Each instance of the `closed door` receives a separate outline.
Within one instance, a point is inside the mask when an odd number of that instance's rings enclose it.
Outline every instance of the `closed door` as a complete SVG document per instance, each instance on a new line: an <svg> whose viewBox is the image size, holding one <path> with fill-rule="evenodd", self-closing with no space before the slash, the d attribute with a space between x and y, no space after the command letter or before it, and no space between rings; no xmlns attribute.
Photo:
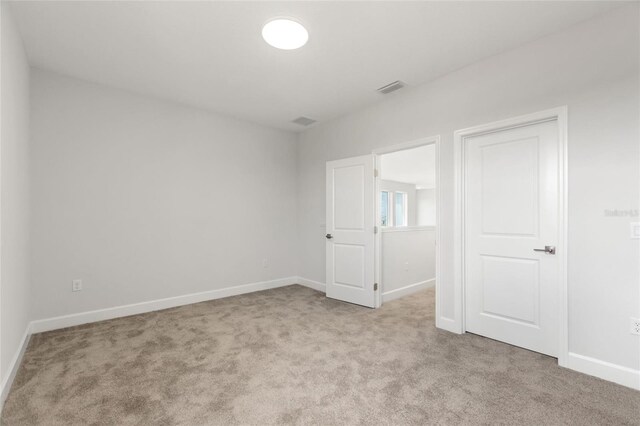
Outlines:
<svg viewBox="0 0 640 426"><path fill-rule="evenodd" d="M327 297L374 308L375 299L374 294L374 161L373 154L359 157L327 162L326 171L326 291Z"/></svg>
<svg viewBox="0 0 640 426"><path fill-rule="evenodd" d="M554 120L465 138L464 143L465 172L464 251L466 330L478 334L548 355L558 356L558 303L559 299L558 258L553 251L559 240L559 178L558 123Z"/></svg>

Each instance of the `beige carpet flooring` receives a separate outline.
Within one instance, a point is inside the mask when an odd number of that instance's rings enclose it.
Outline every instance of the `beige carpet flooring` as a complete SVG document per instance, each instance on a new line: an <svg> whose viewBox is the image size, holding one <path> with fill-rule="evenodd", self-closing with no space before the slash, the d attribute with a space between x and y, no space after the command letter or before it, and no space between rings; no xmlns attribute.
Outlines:
<svg viewBox="0 0 640 426"><path fill-rule="evenodd" d="M381 309L372 310L324 298L322 294L298 285L34 335L3 410L2 425L54 425L95 424L106 425L353 424L389 425L424 424L640 425L640 392L558 367L555 359L473 335L454 335L434 328L434 293L432 289L385 304Z"/></svg>

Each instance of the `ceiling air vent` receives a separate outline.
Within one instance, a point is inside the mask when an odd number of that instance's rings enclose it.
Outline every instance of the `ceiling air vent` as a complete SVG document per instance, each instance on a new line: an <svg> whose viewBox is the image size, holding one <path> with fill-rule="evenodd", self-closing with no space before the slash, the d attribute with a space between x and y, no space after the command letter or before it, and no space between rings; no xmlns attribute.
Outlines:
<svg viewBox="0 0 640 426"><path fill-rule="evenodd" d="M406 86L407 85L403 82L400 81L396 81L391 83L377 89L378 92L382 94L387 94L393 92L402 88Z"/></svg>
<svg viewBox="0 0 640 426"><path fill-rule="evenodd" d="M306 117L302 116L292 120L293 123L304 126L308 126L316 122L316 120Z"/></svg>

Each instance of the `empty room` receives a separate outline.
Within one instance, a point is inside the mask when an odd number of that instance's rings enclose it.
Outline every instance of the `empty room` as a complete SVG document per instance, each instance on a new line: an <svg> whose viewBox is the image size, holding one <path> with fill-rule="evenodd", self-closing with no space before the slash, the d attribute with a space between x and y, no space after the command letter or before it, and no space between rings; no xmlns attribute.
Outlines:
<svg viewBox="0 0 640 426"><path fill-rule="evenodd" d="M17 1L0 0L0 425L470 425L640 425L640 1Z"/></svg>

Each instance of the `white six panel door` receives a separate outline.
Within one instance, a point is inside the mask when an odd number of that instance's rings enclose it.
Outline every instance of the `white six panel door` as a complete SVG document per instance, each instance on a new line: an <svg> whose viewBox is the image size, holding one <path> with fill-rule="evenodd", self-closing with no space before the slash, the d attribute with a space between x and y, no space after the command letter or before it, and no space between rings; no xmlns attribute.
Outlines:
<svg viewBox="0 0 640 426"><path fill-rule="evenodd" d="M374 183L374 155L363 156L328 162L326 166L326 296L332 298L369 307L374 307Z"/></svg>
<svg viewBox="0 0 640 426"><path fill-rule="evenodd" d="M552 356L558 355L558 302L559 298L558 257L549 253L533 250L557 245L559 228L558 126L556 120L464 138L465 160L465 251L464 256L466 323L466 330L481 335Z"/></svg>

